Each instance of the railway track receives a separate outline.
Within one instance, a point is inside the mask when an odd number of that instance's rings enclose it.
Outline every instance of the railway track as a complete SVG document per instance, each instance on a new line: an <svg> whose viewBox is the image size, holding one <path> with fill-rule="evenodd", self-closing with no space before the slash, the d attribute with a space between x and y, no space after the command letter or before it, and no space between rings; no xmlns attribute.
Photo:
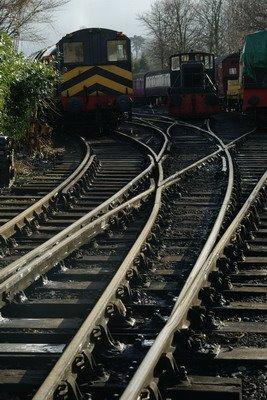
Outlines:
<svg viewBox="0 0 267 400"><path fill-rule="evenodd" d="M12 398L20 392L21 386L15 382L25 367L25 376L33 373L31 386L35 386L39 376L39 386L41 377L38 371L41 359L47 374L64 347L57 341L68 341L105 287L105 281L113 274L117 264L127 252L143 224L147 214L146 205L141 206L142 214L124 234L125 228L131 219L129 212L135 213L146 199L144 195L137 196L140 191L151 197L155 186L152 182L157 154L140 142L121 133L117 139L96 141L90 144L101 163L101 173L95 173L96 177L92 185L88 185L88 191L101 192L98 198L103 203L93 209L83 209L83 216L62 231L63 224L57 229L51 229L51 220L57 219L53 226L58 226L58 211L52 214L47 222L51 236L40 234L41 229L27 236L16 236L16 247L3 257L4 262L12 260L1 271L1 295L4 313L2 339L5 350L1 352L3 364L11 374L8 379L0 382L0 392ZM73 204L70 210L72 213L78 203L71 200L76 194L74 190L66 193L65 199ZM85 188L78 187L78 201L89 197ZM111 231L101 238L99 243L93 240L97 233L101 234L110 227ZM74 324L61 325L65 317L74 316ZM157 131L157 135L163 137L162 146L166 146L167 138L163 133ZM9 337L10 348L4 344L7 332L13 335ZM91 292L88 282L90 278L96 281ZM102 272L99 267L103 262L108 264L106 270ZM22 385L27 388L29 384L20 375ZM53 339L50 332L62 329ZM25 305L25 309L11 309L16 303L19 307ZM92 242L86 247L81 247L83 243L87 243L91 238ZM30 392L22 391L22 399ZM63 262L70 252L72 257ZM73 266L66 268L69 261ZM68 302L70 296L72 296L72 302ZM88 264L93 266L86 270ZM102 177L108 175L107 180ZM22 255L23 249L27 252Z"/></svg>
<svg viewBox="0 0 267 400"><path fill-rule="evenodd" d="M174 308L171 316L153 344L121 399L153 398L160 393L163 398L174 399L178 397L182 399L200 398L211 399L237 399L242 398L250 398L264 399L264 370L263 365L266 361L266 351L264 337L267 329L263 322L266 311L266 236L264 228L266 221L266 190L267 174L265 173L260 180L234 220L224 234L207 260L198 271L193 269L191 276L191 285L181 292Z"/></svg>
<svg viewBox="0 0 267 400"><path fill-rule="evenodd" d="M37 247L44 243L48 244L58 235L58 240L62 240L66 234L70 234L75 227L75 222L83 224L112 207L130 197L139 190L143 190L149 183L149 176L152 172L154 162L146 155L146 149L139 148L139 153L134 148L135 144L132 140L129 144L129 138L122 134L117 138L90 142L91 151L87 144L84 160L71 176L58 187L27 209L0 227L0 235L3 244L1 249L2 255L0 262L1 274L0 280L6 279L5 268L13 263L15 271L21 265L30 260L29 254L35 257ZM66 233L61 234L67 229ZM17 265L16 260L20 261Z"/></svg>
<svg viewBox="0 0 267 400"><path fill-rule="evenodd" d="M78 225L75 230L54 242L52 246L40 256L19 264L19 273L14 267L1 275L2 313L3 319L0 323L0 338L2 342L2 366L0 370L0 393L5 393L8 399L19 398L31 398L44 380L33 399L97 399L114 398L137 399L143 389L148 396L147 386L155 387L155 393L160 390L152 373L154 367L148 371L142 369L144 358L167 321L178 308L180 295L191 288L192 273L206 261L221 232L222 222L233 215L239 186L234 180L233 161L228 149L235 144L226 145L206 128L203 133L198 129L196 135L205 135L207 147L201 155L208 154L198 161L196 153L192 158L193 164L181 162L174 156L170 171L180 170L171 176L163 175L162 163L169 133L174 141L173 122L164 118L160 121L153 121L152 125L169 128L160 146L153 136L153 131L136 132L131 125L128 131L147 147L152 146L150 151L158 170L149 186L142 187L146 192L128 197L101 216ZM142 377L142 385L138 380L138 391L131 382L123 396L122 394L137 369L136 377ZM168 364L165 357L162 364L167 366L164 374L168 378ZM197 139L192 145L193 153L197 144ZM5 343L8 334L9 345ZM186 149L190 156L190 146Z"/></svg>
<svg viewBox="0 0 267 400"><path fill-rule="evenodd" d="M182 287L198 256L207 257L208 252L203 252L203 246L207 239L212 225L217 220L212 233L218 234L220 224L226 212L233 188L233 168L229 167L230 175L225 177L224 166L217 151L205 168L206 159L200 161L174 177L172 182L168 179L164 182L162 173L152 211L146 225L96 304L35 396L35 399L48 399L65 395L68 399L73 395L68 379L69 373L74 380L77 397L90 394L92 399L119 397L137 366L171 312L171 304L174 304L176 295ZM171 186L175 188L172 192L172 198L162 192ZM222 180L222 187L217 187L218 175ZM169 231L165 229L170 219L173 223L170 227ZM201 230L204 240L197 240ZM111 315L106 313L110 306L113 311ZM74 367L78 359L81 369ZM177 264L184 268L177 272ZM173 241L172 230L177 234ZM204 163L203 169L198 169ZM198 175L191 174L198 171ZM198 241L198 247L194 244Z"/></svg>
<svg viewBox="0 0 267 400"><path fill-rule="evenodd" d="M86 161L89 154L89 149L84 141L79 136L61 140L59 145L64 149L64 153L58 156L58 160L40 171L27 177L24 175L18 175L13 185L9 188L2 188L0 195L0 226L1 228L11 220L16 217L41 199L47 196L47 200L43 205L48 207L48 202L55 198L57 193L56 187L59 190L69 183L69 177L79 172L79 167L82 163L82 160ZM25 215L25 217L32 218L32 215ZM19 221L23 226L23 220ZM13 235L14 231L9 234Z"/></svg>
<svg viewBox="0 0 267 400"><path fill-rule="evenodd" d="M267 355L264 347L266 328L263 322L266 314L266 240L265 236L266 202L266 140L262 132L258 130L242 144L238 146L235 155L239 185L242 190L241 202L243 206L218 243L206 262L196 263L177 299L170 317L152 345L124 393L120 398L127 400L143 398L184 399L240 399L265 398L263 365ZM249 188L255 188L250 195ZM228 135L228 141L233 137Z"/></svg>

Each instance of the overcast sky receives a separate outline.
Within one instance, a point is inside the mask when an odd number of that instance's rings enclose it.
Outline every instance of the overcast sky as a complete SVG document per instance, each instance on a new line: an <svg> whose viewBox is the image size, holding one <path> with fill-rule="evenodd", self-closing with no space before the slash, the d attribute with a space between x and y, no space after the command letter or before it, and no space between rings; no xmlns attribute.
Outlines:
<svg viewBox="0 0 267 400"><path fill-rule="evenodd" d="M53 44L66 34L84 27L102 27L122 31L129 36L144 34L146 29L136 19L136 14L149 10L152 0L72 0L66 5L56 12L53 28L49 27L44 28L42 34L47 37L45 44L35 44L23 43L22 48L26 53L34 51L47 45Z"/></svg>

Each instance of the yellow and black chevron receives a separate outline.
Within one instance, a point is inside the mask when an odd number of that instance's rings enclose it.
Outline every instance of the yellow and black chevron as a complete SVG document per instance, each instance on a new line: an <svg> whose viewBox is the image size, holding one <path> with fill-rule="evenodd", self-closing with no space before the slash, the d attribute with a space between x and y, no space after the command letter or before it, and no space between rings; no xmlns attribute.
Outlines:
<svg viewBox="0 0 267 400"><path fill-rule="evenodd" d="M113 95L132 94L133 92L132 72L114 65L107 65L103 66L86 66L76 67L63 74L61 77L60 91L62 96L67 97L76 96L84 92L85 87L87 95Z"/></svg>

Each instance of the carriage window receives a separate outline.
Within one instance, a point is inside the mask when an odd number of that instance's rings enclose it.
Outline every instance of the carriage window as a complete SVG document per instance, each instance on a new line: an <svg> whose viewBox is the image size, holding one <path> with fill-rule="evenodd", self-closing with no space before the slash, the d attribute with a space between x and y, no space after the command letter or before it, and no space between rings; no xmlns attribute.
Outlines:
<svg viewBox="0 0 267 400"><path fill-rule="evenodd" d="M120 61L126 61L127 59L127 52L126 41L124 40L117 40L115 41L108 41L107 46L108 57L108 61L115 61L113 62Z"/></svg>
<svg viewBox="0 0 267 400"><path fill-rule="evenodd" d="M172 66L171 66L173 71L179 71L180 69L180 58L179 56L177 57L173 57L171 61Z"/></svg>
<svg viewBox="0 0 267 400"><path fill-rule="evenodd" d="M81 42L72 42L70 43L64 43L63 46L63 53L64 63L71 63L69 64L76 63L83 63L84 61L84 54L83 43Z"/></svg>

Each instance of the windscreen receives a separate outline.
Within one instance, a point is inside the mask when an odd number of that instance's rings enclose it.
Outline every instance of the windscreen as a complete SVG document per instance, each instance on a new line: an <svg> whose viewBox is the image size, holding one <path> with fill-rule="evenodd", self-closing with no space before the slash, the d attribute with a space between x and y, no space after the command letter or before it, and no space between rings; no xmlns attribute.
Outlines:
<svg viewBox="0 0 267 400"><path fill-rule="evenodd" d="M64 43L63 46L63 57L64 63L74 64L77 63L83 63L84 61L84 52L83 43L81 42L72 42L68 43Z"/></svg>
<svg viewBox="0 0 267 400"><path fill-rule="evenodd" d="M127 59L127 50L126 41L124 40L115 40L113 41L108 41L107 45L108 61L115 62L122 61L126 61Z"/></svg>

